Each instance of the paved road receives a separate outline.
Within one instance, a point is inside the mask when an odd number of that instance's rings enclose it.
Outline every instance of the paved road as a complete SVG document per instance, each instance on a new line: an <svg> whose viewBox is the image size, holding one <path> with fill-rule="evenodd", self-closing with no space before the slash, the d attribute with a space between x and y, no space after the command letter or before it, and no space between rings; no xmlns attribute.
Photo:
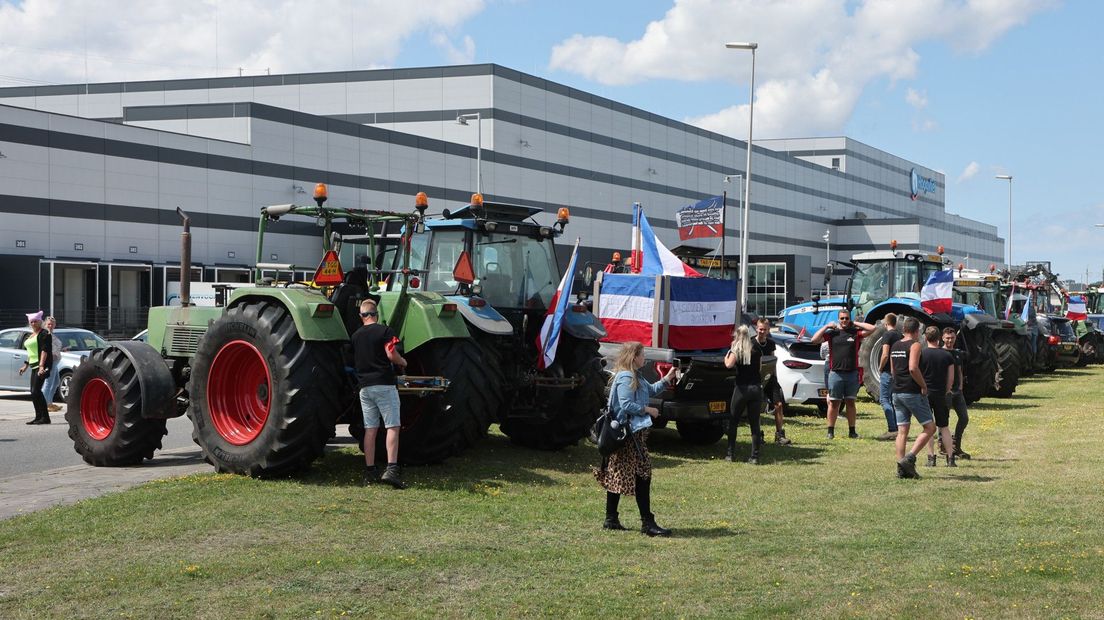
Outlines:
<svg viewBox="0 0 1104 620"><path fill-rule="evenodd" d="M33 408L28 395L0 391L0 520L56 505L74 503L80 500L127 488L154 479L212 471L211 466L203 462L199 450L192 441L190 421L185 418L169 420L168 433L163 442L164 449L158 452L153 460L138 466L118 468L100 468L88 466L76 453L68 436L63 411L52 414L53 425L28 426L24 423L33 418Z"/></svg>
<svg viewBox="0 0 1104 620"><path fill-rule="evenodd" d="M25 423L33 418L33 406L28 395L11 392L0 391L0 479L16 475L81 464L83 459L74 451L72 442L67 436L68 428L64 418L64 410L51 414L53 424L29 426ZM191 438L191 422L185 417L168 420L168 435L163 438L163 449L197 448Z"/></svg>

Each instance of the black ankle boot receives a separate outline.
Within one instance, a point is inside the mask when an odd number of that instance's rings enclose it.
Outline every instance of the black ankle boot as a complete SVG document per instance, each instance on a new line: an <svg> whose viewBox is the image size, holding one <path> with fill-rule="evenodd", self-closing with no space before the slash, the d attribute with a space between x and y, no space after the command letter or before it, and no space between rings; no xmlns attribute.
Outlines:
<svg viewBox="0 0 1104 620"><path fill-rule="evenodd" d="M607 516L605 519L602 528L607 530L626 531L627 529L621 524L617 515L611 516L613 517Z"/></svg>
<svg viewBox="0 0 1104 620"><path fill-rule="evenodd" d="M961 447L961 443L962 439L960 435L953 438L954 444L954 456L958 459L970 460L971 458L970 454L963 451Z"/></svg>
<svg viewBox="0 0 1104 620"><path fill-rule="evenodd" d="M757 465L759 462L760 449L763 442L763 436L761 432L757 434L753 434L752 439L752 451L747 461L748 463Z"/></svg>
<svg viewBox="0 0 1104 620"><path fill-rule="evenodd" d="M670 537L672 533L671 529L664 528L658 525L655 520L654 515L649 515L643 522L641 528L641 533L651 537Z"/></svg>

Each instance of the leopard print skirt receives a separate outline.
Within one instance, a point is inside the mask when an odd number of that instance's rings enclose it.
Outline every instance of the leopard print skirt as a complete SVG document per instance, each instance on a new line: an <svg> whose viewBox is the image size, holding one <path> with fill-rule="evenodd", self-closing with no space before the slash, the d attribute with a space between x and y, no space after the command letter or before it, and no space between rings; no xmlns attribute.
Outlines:
<svg viewBox="0 0 1104 620"><path fill-rule="evenodd" d="M636 477L649 479L652 475L652 467L647 445L649 429L645 429L635 434L639 450L631 439L620 449L612 454L609 458L605 468L597 467L593 469L596 480L606 491L623 495L635 496Z"/></svg>

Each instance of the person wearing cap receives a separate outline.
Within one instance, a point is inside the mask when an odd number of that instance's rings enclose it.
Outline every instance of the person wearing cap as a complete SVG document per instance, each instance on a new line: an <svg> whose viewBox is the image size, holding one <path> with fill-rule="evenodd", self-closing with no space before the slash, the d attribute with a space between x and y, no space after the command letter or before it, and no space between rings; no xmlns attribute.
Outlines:
<svg viewBox="0 0 1104 620"><path fill-rule="evenodd" d="M27 370L31 371L30 385L35 414L34 419L26 424L33 425L51 423L46 401L42 388L54 365L52 338L49 332L43 329L43 311L26 314L32 334L24 340L24 347L27 351L29 357L18 372L21 377Z"/></svg>

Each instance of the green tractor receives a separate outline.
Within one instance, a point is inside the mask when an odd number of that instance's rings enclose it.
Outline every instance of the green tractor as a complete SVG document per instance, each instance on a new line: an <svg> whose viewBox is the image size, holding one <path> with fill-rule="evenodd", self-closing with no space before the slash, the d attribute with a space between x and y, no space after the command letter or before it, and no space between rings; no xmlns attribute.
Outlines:
<svg viewBox="0 0 1104 620"><path fill-rule="evenodd" d="M976 307L997 320L991 325L993 343L996 353L997 371L995 383L989 394L1001 398L1010 398L1018 385L1020 377L1026 374L1025 369L1028 359L1024 353L1029 351L1028 334L1026 327L1018 316L1005 318L1006 303L1002 303L1001 278L993 273L984 273L974 270L966 270L960 265L956 271L953 293L956 302Z"/></svg>
<svg viewBox="0 0 1104 620"><path fill-rule="evenodd" d="M505 385L488 374L477 334L485 324L472 325L467 309L472 286L459 283L449 292L426 284L446 269L429 257L437 246L429 240L424 193L411 214L325 207L325 187L320 183L315 195L317 206L279 205L261 209L255 282L251 285L220 288L214 308L190 304L190 222L183 212L181 305L151 308L147 342L115 342L91 355L74 373L66 417L75 449L88 463L99 466L130 465L152 457L161 444L166 419L187 414L193 422L193 439L216 470L258 476L281 475L303 469L320 456L342 417L356 427L360 418L351 368L350 333L360 325L356 311L361 299L377 298L381 317L401 338L409 365L398 386L402 398L403 460L409 463L436 462L458 453L485 435L492 415L505 403ZM312 283L293 282L279 274L296 272L295 266L261 263L265 231L273 222L292 216L309 218L322 226L324 258ZM363 257L389 258L342 273L338 257L360 241L364 246ZM577 394L595 388L578 376L567 375ZM561 421L548 413L545 424L552 426ZM596 416L597 404L587 414Z"/></svg>

